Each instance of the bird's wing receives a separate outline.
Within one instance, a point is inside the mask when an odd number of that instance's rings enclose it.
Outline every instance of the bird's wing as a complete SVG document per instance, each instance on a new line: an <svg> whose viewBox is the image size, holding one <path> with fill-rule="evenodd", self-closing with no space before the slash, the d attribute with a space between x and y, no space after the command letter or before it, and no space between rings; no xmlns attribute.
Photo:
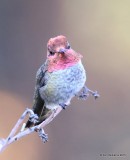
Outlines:
<svg viewBox="0 0 130 160"><path fill-rule="evenodd" d="M34 94L33 101L33 109L34 113L36 113L39 117L42 113L40 112L42 112L44 105L44 101L41 97L39 91L40 88L46 85L46 80L45 76L46 78L47 66L47 60L38 70L36 74L36 82Z"/></svg>
<svg viewBox="0 0 130 160"><path fill-rule="evenodd" d="M33 106L32 108L35 114L37 114L39 118L38 121L40 121L36 124L35 125L39 124L40 123L46 118L43 117L46 117L47 111L47 109L46 109L44 100L42 99L39 92L39 88L44 86L46 85L45 74L46 76L47 66L47 60L38 70L36 74L36 82L34 94L33 101ZM32 122L29 120L28 120L25 127L27 128L32 126L33 124L34 126L33 122Z"/></svg>

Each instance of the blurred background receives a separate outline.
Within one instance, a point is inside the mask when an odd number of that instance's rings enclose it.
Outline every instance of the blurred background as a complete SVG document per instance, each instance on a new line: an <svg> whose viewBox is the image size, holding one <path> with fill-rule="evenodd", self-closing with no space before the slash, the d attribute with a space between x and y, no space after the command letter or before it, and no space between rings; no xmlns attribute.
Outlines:
<svg viewBox="0 0 130 160"><path fill-rule="evenodd" d="M46 45L49 38L62 34L67 37L73 49L79 52L84 56L83 62L88 74L87 85L91 90L96 90L100 93L101 97L95 101L93 97L89 97L89 99L85 101L74 99L68 109L60 113L53 122L44 129L49 135L49 143L43 144L37 134L32 134L9 146L0 156L2 160L12 159L27 160L44 159L48 160L67 159L71 160L106 159L100 154L125 154L121 159L130 159L130 155L129 151L130 145L130 84L130 22L130 0L124 0L67 0L63 1L57 0L52 1L50 0L1 0L0 3L0 137L6 137L13 126L26 107L31 107L34 89L36 72L39 67L46 59Z"/></svg>

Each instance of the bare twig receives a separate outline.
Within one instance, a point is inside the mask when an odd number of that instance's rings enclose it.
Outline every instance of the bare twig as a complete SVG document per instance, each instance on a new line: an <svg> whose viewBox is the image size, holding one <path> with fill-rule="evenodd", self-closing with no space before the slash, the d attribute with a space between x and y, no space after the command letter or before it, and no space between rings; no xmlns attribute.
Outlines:
<svg viewBox="0 0 130 160"><path fill-rule="evenodd" d="M15 125L6 139L1 138L0 141L0 152L1 152L9 146L7 145L9 145L14 142L25 136L34 132L37 132L39 136L42 140L44 142L46 142L48 139L47 133L46 135L43 129L47 124L48 124L61 112L62 108L63 107L58 107L57 109L53 110L50 116L44 121L38 125L25 129L25 123L23 123L24 120L27 115L29 114L29 117L34 123L37 122L37 118L38 118L36 114L34 114L34 112L30 109L27 108L21 116ZM82 99L86 99L89 95L89 94L95 97L95 99L99 97L100 95L96 92L98 91L94 92L86 87L84 87L83 90L80 95L77 96ZM21 126L21 124L22 125L22 129ZM21 128L21 131L20 129Z"/></svg>
<svg viewBox="0 0 130 160"><path fill-rule="evenodd" d="M62 108L60 107L58 108L52 112L52 114L44 121L40 124L24 130L22 128L22 131L19 131L20 127L24 120L27 114L31 114L29 115L32 116L34 115L34 112L30 109L26 109L22 115L19 119L14 127L7 138L5 139L0 139L0 152L1 152L5 149L6 149L8 145L16 141L25 136L34 132L34 131L38 132L39 135L41 139L45 142L46 142L48 138L43 129L43 127L44 127L48 124L61 112Z"/></svg>

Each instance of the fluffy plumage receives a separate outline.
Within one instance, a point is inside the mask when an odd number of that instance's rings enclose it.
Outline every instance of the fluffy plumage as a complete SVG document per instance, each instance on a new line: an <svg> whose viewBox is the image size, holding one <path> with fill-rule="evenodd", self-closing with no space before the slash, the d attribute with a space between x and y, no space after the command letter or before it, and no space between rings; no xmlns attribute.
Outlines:
<svg viewBox="0 0 130 160"><path fill-rule="evenodd" d="M78 53L71 49L66 37L61 35L50 39L48 42L47 47L47 59L45 63L41 66L37 72L36 77L36 83L34 95L33 106L33 110L39 117L39 122L37 123L41 123L44 120L50 115L52 110L56 109L58 107L69 105L69 104L71 100L83 87L85 83L86 79L86 74L83 66L81 60L82 56ZM26 125L26 127L30 127L33 123L29 121L28 121Z"/></svg>

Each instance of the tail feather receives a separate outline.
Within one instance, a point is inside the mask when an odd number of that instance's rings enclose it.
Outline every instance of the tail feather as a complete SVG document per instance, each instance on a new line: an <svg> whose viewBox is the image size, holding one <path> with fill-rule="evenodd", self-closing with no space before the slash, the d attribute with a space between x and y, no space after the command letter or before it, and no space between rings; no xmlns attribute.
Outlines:
<svg viewBox="0 0 130 160"><path fill-rule="evenodd" d="M29 128L33 126L34 125L33 122L32 123L29 119L26 124L25 128Z"/></svg>
<svg viewBox="0 0 130 160"><path fill-rule="evenodd" d="M29 120L27 122L25 128L29 128L33 126L38 125L44 121L52 114L52 110L48 109L44 107L42 111L40 116L39 117L38 122L35 124Z"/></svg>

